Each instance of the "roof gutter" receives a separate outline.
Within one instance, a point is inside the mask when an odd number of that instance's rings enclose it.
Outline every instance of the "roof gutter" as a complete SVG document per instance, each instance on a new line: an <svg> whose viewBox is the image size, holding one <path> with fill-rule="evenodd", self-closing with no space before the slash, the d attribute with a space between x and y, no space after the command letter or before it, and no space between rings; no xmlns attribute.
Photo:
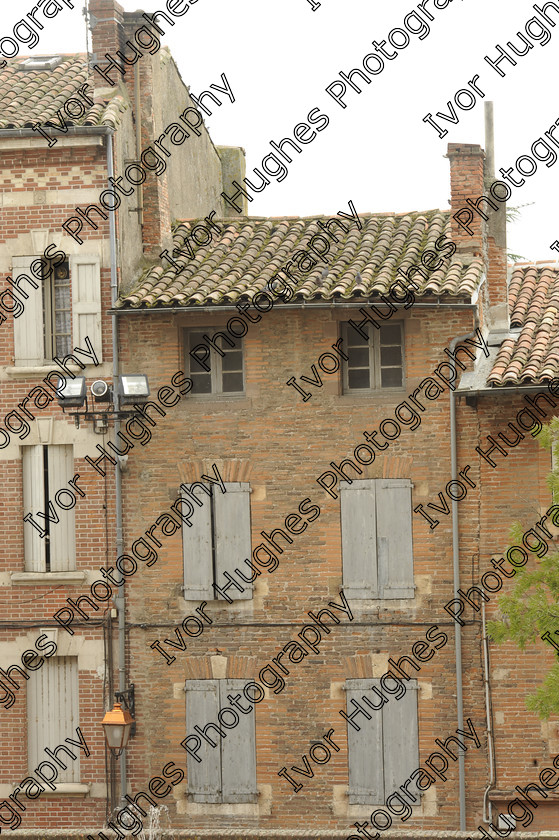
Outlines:
<svg viewBox="0 0 559 840"><path fill-rule="evenodd" d="M456 395L460 397L476 396L488 396L505 395L525 393L539 392L542 388L546 386L546 383L542 383L538 385L533 385L506 387L497 386L493 388L476 389L460 391L461 390L456 390Z"/></svg>
<svg viewBox="0 0 559 840"><path fill-rule="evenodd" d="M212 306L166 307L123 307L109 310L109 314L147 314L151 313L172 314L183 314L189 312L238 312L237 305L222 305L216 304ZM383 305L374 300L357 300L350 303L321 302L317 303L296 303L274 304L274 308L279 308L287 310L298 309L352 309L372 302L376 306ZM444 304L439 301L431 303L413 303L413 308L427 308L434 309L449 308L476 311L478 305L469 303L452 303ZM240 303L248 303L248 301L240 301ZM406 307L396 307L400 310Z"/></svg>
<svg viewBox="0 0 559 840"><path fill-rule="evenodd" d="M116 130L111 126L104 125L100 126L68 126L63 135L77 136L98 135L112 134ZM0 138L17 138L32 137L38 139L45 139L39 133L31 128L22 128L20 129L0 129ZM50 126L43 125L40 127L47 128Z"/></svg>

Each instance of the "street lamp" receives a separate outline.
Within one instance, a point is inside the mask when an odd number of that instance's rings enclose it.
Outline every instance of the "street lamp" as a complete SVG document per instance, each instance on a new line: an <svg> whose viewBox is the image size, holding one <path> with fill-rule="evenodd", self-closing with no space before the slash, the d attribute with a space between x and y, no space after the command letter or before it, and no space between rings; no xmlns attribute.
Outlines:
<svg viewBox="0 0 559 840"><path fill-rule="evenodd" d="M123 751L126 747L129 739L132 727L135 722L127 708L123 709L121 702L116 702L111 710L106 713L102 722L105 733L106 742L112 754L116 757L120 756Z"/></svg>

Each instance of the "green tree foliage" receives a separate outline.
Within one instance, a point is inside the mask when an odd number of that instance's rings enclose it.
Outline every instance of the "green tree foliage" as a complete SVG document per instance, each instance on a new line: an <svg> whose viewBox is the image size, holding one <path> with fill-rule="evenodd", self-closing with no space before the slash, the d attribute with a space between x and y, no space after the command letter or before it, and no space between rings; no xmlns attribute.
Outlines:
<svg viewBox="0 0 559 840"><path fill-rule="evenodd" d="M523 651L527 645L538 643L542 635L549 632L559 646L559 635L553 635L559 628L559 553L548 541L548 551L540 559L533 554L527 566L516 569L515 583L510 593L500 597L498 602L502 616L501 620L491 621L487 624L488 634L498 645L511 639ZM526 707L544 720L553 714L559 714L559 657L535 691L526 697ZM541 431L538 438L543 448L553 451L553 463L559 466L559 417L555 417ZM556 466L546 479L556 504L559 499L559 470ZM519 523L515 523L511 531L511 544L521 544L523 529ZM539 644L550 645L546 640Z"/></svg>

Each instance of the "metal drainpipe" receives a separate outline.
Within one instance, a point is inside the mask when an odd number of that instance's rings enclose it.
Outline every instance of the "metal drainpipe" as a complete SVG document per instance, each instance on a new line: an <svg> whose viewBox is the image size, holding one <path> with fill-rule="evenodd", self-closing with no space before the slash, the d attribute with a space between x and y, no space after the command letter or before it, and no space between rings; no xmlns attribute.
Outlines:
<svg viewBox="0 0 559 840"><path fill-rule="evenodd" d="M115 599L118 613L118 656L119 690L123 691L126 687L125 656L125 593L124 583ZM122 505L122 488L120 460L117 455L117 462L115 469L116 557L120 556L124 551ZM116 244L116 229L114 213L109 211L110 254L111 272L111 300L113 309L118 296ZM118 321L116 315L111 314L112 332L113 378L114 402L115 411L119 409L119 397L116 385L119 371L118 332ZM120 755L121 808L127 804L124 797L127 792L127 779L126 750ZM114 178L114 166L112 140L114 131L111 129L106 132L108 177ZM119 420L115 417L115 446L118 446L118 433L120 426Z"/></svg>
<svg viewBox="0 0 559 840"><path fill-rule="evenodd" d="M136 126L136 152L138 161L141 155L141 125L142 121L140 103L140 78L139 63L134 64L134 103ZM139 183L138 188L138 205L137 209L138 213L137 219L141 227L144 223L143 212L144 203L143 196L143 185Z"/></svg>
<svg viewBox="0 0 559 840"><path fill-rule="evenodd" d="M461 625L455 621L455 657L457 700L457 712L458 728L464 729L463 704L462 660L461 639ZM458 591L460 587L459 554L458 508L456 500L452 500L452 529L454 597L458 598ZM455 392L451 390L450 395L451 464L451 476L453 480L457 480L456 413ZM460 818L460 831L466 831L465 771L464 753L459 752L458 760L459 764L459 796ZM453 339L450 343L449 349L452 354L459 343L476 335L475 330L467 334ZM451 356L449 360L456 376L456 367L455 360Z"/></svg>
<svg viewBox="0 0 559 840"><path fill-rule="evenodd" d="M482 628L483 636L482 641L484 657L484 680L486 715L486 721L488 736L488 747L490 776L489 783L484 792L483 805L483 821L488 823L492 821L492 804L488 796L496 781L494 750L494 739L491 710L490 695L489 647L486 626L485 602L482 598L481 604L482 616Z"/></svg>

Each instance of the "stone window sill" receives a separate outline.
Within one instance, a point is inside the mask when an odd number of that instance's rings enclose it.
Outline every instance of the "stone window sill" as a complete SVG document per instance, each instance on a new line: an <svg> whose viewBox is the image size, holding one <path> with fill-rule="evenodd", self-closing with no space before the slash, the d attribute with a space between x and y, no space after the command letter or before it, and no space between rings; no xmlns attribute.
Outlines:
<svg viewBox="0 0 559 840"><path fill-rule="evenodd" d="M53 370L64 372L58 367L54 361L48 364L37 366L5 366L4 371L8 377L20 378L28 378L35 375L44 376ZM67 366L72 373L80 373L82 368L69 362ZM95 367L92 363L85 363L85 369Z"/></svg>
<svg viewBox="0 0 559 840"><path fill-rule="evenodd" d="M90 784L72 783L64 783L56 784L55 782L55 790L53 791L48 787L40 796L54 796L61 795L80 796L85 797L89 795L91 786Z"/></svg>
<svg viewBox="0 0 559 840"><path fill-rule="evenodd" d="M67 584L80 583L86 579L86 572L75 570L74 571L58 572L11 572L11 582L15 585L21 584L42 583L51 585L63 583Z"/></svg>

